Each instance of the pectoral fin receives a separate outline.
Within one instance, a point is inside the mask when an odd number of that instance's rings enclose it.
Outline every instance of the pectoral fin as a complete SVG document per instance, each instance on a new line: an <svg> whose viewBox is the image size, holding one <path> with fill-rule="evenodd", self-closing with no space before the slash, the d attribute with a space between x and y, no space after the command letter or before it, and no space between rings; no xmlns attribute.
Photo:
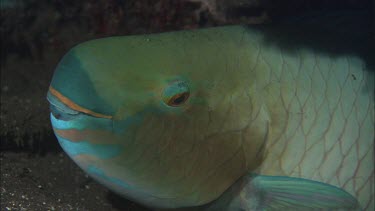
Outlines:
<svg viewBox="0 0 375 211"><path fill-rule="evenodd" d="M272 176L248 175L238 181L217 200L212 203L206 210L278 210L356 210L360 210L358 201L349 193L342 189L328 184L306 179L280 176Z"/></svg>
<svg viewBox="0 0 375 211"><path fill-rule="evenodd" d="M328 184L306 179L289 177L275 176L256 176L251 179L249 190L254 192L252 193L245 193L245 195L256 197L259 204L258 206L267 210L277 210L284 209L292 210L315 209L358 209L359 207L358 201L349 193L342 189Z"/></svg>

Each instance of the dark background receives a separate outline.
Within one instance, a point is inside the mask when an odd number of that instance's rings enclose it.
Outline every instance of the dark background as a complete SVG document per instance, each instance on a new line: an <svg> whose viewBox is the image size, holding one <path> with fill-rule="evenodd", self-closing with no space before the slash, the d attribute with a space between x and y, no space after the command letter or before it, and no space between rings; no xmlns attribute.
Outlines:
<svg viewBox="0 0 375 211"><path fill-rule="evenodd" d="M1 191L0 210L147 210L112 193L89 178L62 152L50 128L48 104L45 97L53 71L59 60L72 46L90 39L108 36L151 33L232 24L266 24L312 12L325 14L341 10L364 10L372 12L375 4L370 0L242 0L235 1L225 0L84 0L80 1L70 0L0 0L1 4L0 30L1 34L1 95L0 130Z"/></svg>

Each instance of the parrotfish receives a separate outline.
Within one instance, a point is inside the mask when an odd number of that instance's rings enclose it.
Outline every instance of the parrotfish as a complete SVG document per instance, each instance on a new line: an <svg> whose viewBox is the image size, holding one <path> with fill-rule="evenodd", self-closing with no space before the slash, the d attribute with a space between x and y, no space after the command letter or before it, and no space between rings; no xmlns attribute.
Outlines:
<svg viewBox="0 0 375 211"><path fill-rule="evenodd" d="M345 50L337 37L329 34L316 38L314 31L286 30L294 25L288 27L256 26L227 26L143 35L116 36L88 41L74 47L65 55L56 68L47 96L51 106L51 119L55 135L64 150L78 166L100 183L124 197L154 209L229 210L374 210L374 77L372 61L370 45L356 48L354 42L343 41L354 50Z"/></svg>

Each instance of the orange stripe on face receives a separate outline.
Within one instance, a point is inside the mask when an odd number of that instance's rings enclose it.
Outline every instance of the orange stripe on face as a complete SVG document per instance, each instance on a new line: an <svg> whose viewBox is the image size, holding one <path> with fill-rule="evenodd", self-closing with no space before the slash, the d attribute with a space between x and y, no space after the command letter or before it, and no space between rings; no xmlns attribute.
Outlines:
<svg viewBox="0 0 375 211"><path fill-rule="evenodd" d="M75 142L88 141L93 144L115 144L120 143L122 139L109 131L101 130L87 129L83 130L73 129L60 129L54 128L55 133L59 136L68 140L72 142Z"/></svg>
<svg viewBox="0 0 375 211"><path fill-rule="evenodd" d="M49 92L57 98L63 103L72 109L77 111L91 115L95 117L103 118L112 119L112 116L108 115L101 114L82 107L78 105L66 97L56 90L51 86L49 88Z"/></svg>

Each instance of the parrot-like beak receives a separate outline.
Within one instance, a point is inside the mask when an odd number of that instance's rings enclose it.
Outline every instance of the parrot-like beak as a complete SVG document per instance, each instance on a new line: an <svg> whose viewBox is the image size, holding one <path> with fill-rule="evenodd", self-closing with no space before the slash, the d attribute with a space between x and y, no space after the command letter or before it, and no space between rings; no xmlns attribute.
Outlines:
<svg viewBox="0 0 375 211"><path fill-rule="evenodd" d="M78 105L66 97L56 90L51 86L50 85L47 95L47 100L48 100L50 104L50 108L52 115L59 119L68 120L72 119L75 116L81 113L100 118L112 119L112 116L97 113L85 108Z"/></svg>

